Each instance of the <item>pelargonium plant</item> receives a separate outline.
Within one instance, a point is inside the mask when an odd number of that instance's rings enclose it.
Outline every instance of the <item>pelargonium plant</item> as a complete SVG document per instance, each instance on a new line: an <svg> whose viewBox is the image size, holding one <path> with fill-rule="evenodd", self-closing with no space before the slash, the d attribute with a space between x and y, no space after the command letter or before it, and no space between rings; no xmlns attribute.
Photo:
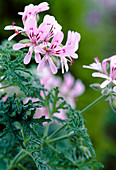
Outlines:
<svg viewBox="0 0 116 170"><path fill-rule="evenodd" d="M95 77L100 77L106 80L100 84L96 83L90 86L96 90L101 90L102 96L101 96L81 111L77 111L75 102L77 101L77 97L81 95L84 92L85 88L81 80L75 80L73 76L68 72L69 68L68 64L72 65L73 61L79 57L76 52L78 49L81 36L78 32L68 31L66 44L64 46L62 43L64 36L61 25L56 20L53 16L45 15L42 23L38 25L39 13L49 9L49 5L46 1L37 5L31 4L25 7L24 12L18 12L22 17L23 27L15 26L15 21L9 26L5 26L5 30L14 30L14 33L7 39L10 41L19 34L22 34L25 38L12 46L10 43L0 46L0 123L1 127L0 140L0 166L1 170L15 170L13 169L24 170L35 169L42 170L59 169L57 170L66 169L78 169L82 170L103 168L102 164L96 161L95 157L96 157L94 149L85 127L85 122L82 115L85 111L104 98L108 100L115 111L116 91L116 82L115 78L116 68L116 55L107 59L104 59L102 63L99 62L98 58L95 58L95 62L89 66L83 66L86 68L94 69L98 71L92 74ZM60 67L64 75L64 79L55 75ZM34 59L36 67L32 65L31 59ZM30 68L24 66L29 64ZM65 70L69 73L64 74Z"/></svg>

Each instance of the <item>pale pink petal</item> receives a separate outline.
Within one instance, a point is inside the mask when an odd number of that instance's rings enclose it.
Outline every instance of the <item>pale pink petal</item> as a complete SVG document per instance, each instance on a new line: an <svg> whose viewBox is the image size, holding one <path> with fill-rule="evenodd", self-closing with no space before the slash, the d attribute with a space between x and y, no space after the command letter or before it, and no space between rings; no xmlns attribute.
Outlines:
<svg viewBox="0 0 116 170"><path fill-rule="evenodd" d="M43 69L44 68L46 59L44 58L47 56L44 56L40 62L37 68L37 71L41 72Z"/></svg>
<svg viewBox="0 0 116 170"><path fill-rule="evenodd" d="M68 87L68 90L73 86L74 82L74 77L69 73L65 73L64 78L64 82L67 89Z"/></svg>
<svg viewBox="0 0 116 170"><path fill-rule="evenodd" d="M37 7L36 13L37 13L48 10L49 8L49 4L47 2L44 2L40 3Z"/></svg>
<svg viewBox="0 0 116 170"><path fill-rule="evenodd" d="M101 88L105 88L111 81L109 80L105 80L100 86Z"/></svg>
<svg viewBox="0 0 116 170"><path fill-rule="evenodd" d="M29 36L29 38L32 33L36 34L37 32L37 23L36 18L32 17L29 17L26 22L25 25L25 29L28 36Z"/></svg>
<svg viewBox="0 0 116 170"><path fill-rule="evenodd" d="M109 77L106 75L101 73L95 72L91 75L94 77L99 77L108 79Z"/></svg>
<svg viewBox="0 0 116 170"><path fill-rule="evenodd" d="M56 65L55 65L50 57L49 56L48 62L49 60L50 68L53 74L56 74L57 73L57 69Z"/></svg>
<svg viewBox="0 0 116 170"><path fill-rule="evenodd" d="M101 72L103 71L102 68L101 63L93 63L88 66L84 65L83 64L83 68L87 68L97 70Z"/></svg>
<svg viewBox="0 0 116 170"><path fill-rule="evenodd" d="M40 54L35 52L35 59L36 63L40 63L41 59L41 58Z"/></svg>
<svg viewBox="0 0 116 170"><path fill-rule="evenodd" d="M47 15L44 16L44 18L43 22L45 22L53 26L52 30L53 32L53 34L55 34L59 31L61 31L62 27L63 26L59 25L55 19L55 17L51 16L47 14Z"/></svg>
<svg viewBox="0 0 116 170"><path fill-rule="evenodd" d="M38 29L37 30L37 34L38 34L40 38L38 39L42 40L46 37L50 30L52 25L48 24L43 22L43 23L40 24Z"/></svg>
<svg viewBox="0 0 116 170"><path fill-rule="evenodd" d="M107 70L107 67L106 66L107 62L111 60L111 56L110 58L104 59L102 62L102 67L104 72L108 71Z"/></svg>
<svg viewBox="0 0 116 170"><path fill-rule="evenodd" d="M55 48L59 45L60 45L64 37L64 34L60 31L58 32L57 32L53 38L51 43L50 48Z"/></svg>
<svg viewBox="0 0 116 170"><path fill-rule="evenodd" d="M71 41L71 36L72 34L70 30L69 29L68 33L66 45L69 45Z"/></svg>
<svg viewBox="0 0 116 170"><path fill-rule="evenodd" d="M24 59L24 64L28 64L30 62L33 50L33 47L30 47L28 52Z"/></svg>
<svg viewBox="0 0 116 170"><path fill-rule="evenodd" d="M41 44L40 45L35 47L35 51L36 53L40 53L45 54L46 53L44 49L43 51L44 46L45 45Z"/></svg>
<svg viewBox="0 0 116 170"><path fill-rule="evenodd" d="M75 84L74 85L74 86L70 92L70 95L74 97L80 96L85 90L85 87L81 80L76 80Z"/></svg>
<svg viewBox="0 0 116 170"><path fill-rule="evenodd" d="M18 44L14 44L13 47L14 50L18 50L22 48L28 47L29 45L30 44L26 44L16 43Z"/></svg>
<svg viewBox="0 0 116 170"><path fill-rule="evenodd" d="M79 56L75 53L71 54L71 57L75 59L79 58L77 57Z"/></svg>

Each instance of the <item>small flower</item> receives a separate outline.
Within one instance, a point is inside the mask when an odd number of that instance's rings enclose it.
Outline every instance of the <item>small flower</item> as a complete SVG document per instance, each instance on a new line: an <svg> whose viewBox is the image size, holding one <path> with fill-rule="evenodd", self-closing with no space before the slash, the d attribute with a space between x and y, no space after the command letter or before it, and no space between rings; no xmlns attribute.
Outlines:
<svg viewBox="0 0 116 170"><path fill-rule="evenodd" d="M104 88L108 85L116 85L116 79L115 81L116 75L116 55L115 55L111 57L103 60L102 63L102 64L98 61L95 62L97 63L94 63L89 66L84 66L84 68L88 68L97 70L100 72L95 72L91 75L94 77L98 77L106 79L100 86L102 88ZM110 62L110 65L108 65L108 62ZM110 69L110 72L107 70Z"/></svg>
<svg viewBox="0 0 116 170"><path fill-rule="evenodd" d="M96 57L95 59L94 57L95 63L90 64L89 66L83 65L83 68L87 68L97 70L101 72L103 71L102 66L102 64L100 63L98 58Z"/></svg>
<svg viewBox="0 0 116 170"><path fill-rule="evenodd" d="M28 18L32 16L36 18L36 14L41 12L44 11L48 10L49 8L48 4L49 5L47 2L43 2L38 5L35 5L35 6L32 4L29 5L25 7L24 12L20 12L17 14L22 15L22 19L24 26L25 24L28 19Z"/></svg>
<svg viewBox="0 0 116 170"><path fill-rule="evenodd" d="M80 34L76 32L72 31L68 31L68 35L66 44L64 46L61 44L63 39L64 35L61 31L62 27L58 23L53 16L47 15L45 15L45 16L42 23L37 28L37 20L36 18L38 13L49 9L48 2L44 2L40 4L35 6L32 4L26 6L24 12L19 12L20 15L22 15L23 25L24 23L24 28L18 27L19 26L14 26L15 23L11 24L13 25L7 26L6 25L5 30L13 30L16 32L7 39L10 40L20 33L21 33L29 38L30 39L26 39L22 40L18 43L13 45L13 49L16 50L20 50L18 49L29 47L29 50L27 54L24 59L24 64L28 64L30 62L33 51L34 51L35 55L35 59L36 63L40 63L39 64L37 68L38 71L42 71L47 62L48 64L49 62L50 68L53 74L56 74L59 65L59 61L61 62L62 72L63 74L64 72L64 67L67 73L69 68L68 66L68 62L73 63L73 60L78 58L78 56L76 53L80 39Z"/></svg>
<svg viewBox="0 0 116 170"><path fill-rule="evenodd" d="M63 26L59 25L55 19L55 17L49 15L45 15L45 18L44 16L43 22L47 23L51 25L52 25L50 32L48 33L44 40L44 42L48 42L52 36L53 37L57 32L61 31L62 27Z"/></svg>
<svg viewBox="0 0 116 170"><path fill-rule="evenodd" d="M51 43L47 49L46 45L45 48L44 46L42 50L42 47L40 52L43 54L44 54L44 56L39 64L37 69L38 71L42 71L44 67L46 62L48 61L50 66L50 68L54 75L55 74L57 73L57 68L53 62L52 60L52 56L59 56L59 55L61 51L58 49L60 49L59 45L60 45L63 39L63 35L64 36L62 32L60 30L59 32L55 34L51 42Z"/></svg>
<svg viewBox="0 0 116 170"><path fill-rule="evenodd" d="M70 63L74 60L72 59L77 59L78 57L78 56L75 52L77 51L79 44L80 38L81 38L79 33L72 31L72 33L69 29L68 34L68 36L67 40L66 45L62 47L60 51L60 56L59 54L61 61L62 69L62 73L64 73L64 66L66 70L66 72L68 72L68 68L69 70L67 62L69 61Z"/></svg>
<svg viewBox="0 0 116 170"><path fill-rule="evenodd" d="M39 28L37 28L37 23L35 18L31 17L30 17L26 23L25 30L29 38L28 43L18 43L13 45L13 49L16 50L27 47L29 47L29 50L27 54L24 59L24 64L28 64L30 62L33 51L35 51L35 60L38 64L40 62L41 58L41 57L39 53L40 52L37 52L39 48L38 45L39 47L39 43L43 41L45 36L47 35L51 27L51 25L49 25L46 23L41 23L39 26Z"/></svg>

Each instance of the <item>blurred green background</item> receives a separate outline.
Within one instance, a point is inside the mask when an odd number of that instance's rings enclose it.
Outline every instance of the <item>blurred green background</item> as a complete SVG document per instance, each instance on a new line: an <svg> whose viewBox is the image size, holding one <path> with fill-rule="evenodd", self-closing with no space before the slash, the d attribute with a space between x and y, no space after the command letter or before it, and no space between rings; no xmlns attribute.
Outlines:
<svg viewBox="0 0 116 170"><path fill-rule="evenodd" d="M74 75L76 79L78 78L82 80L86 87L86 90L84 94L78 98L77 105L77 111L82 109L93 101L100 96L100 92L92 90L89 85L97 82L101 83L102 80L97 78L92 78L91 74L93 70L83 69L81 65L87 65L93 62L94 57L98 57L101 61L105 58L116 54L116 1L114 0L46 0L50 6L50 10L39 14L41 18L46 14L54 15L58 23L62 25L65 36L64 44L65 43L67 35L68 30L73 30L79 32L81 35L81 39L80 46L78 51L79 57L70 68L70 72ZM103 163L105 167L104 170L116 170L116 114L111 109L108 102L102 101L98 103L92 108L84 113L84 117L86 121L86 126L88 129L88 134L89 134L95 149L97 157L97 159ZM36 5L44 1L38 0L5 0L0 1L0 40L1 42L9 37L12 33L12 31L4 31L4 27L11 24L15 21L16 25L22 26L21 16L17 13L23 11L25 6L31 3ZM14 39L17 41L22 37L18 36Z"/></svg>

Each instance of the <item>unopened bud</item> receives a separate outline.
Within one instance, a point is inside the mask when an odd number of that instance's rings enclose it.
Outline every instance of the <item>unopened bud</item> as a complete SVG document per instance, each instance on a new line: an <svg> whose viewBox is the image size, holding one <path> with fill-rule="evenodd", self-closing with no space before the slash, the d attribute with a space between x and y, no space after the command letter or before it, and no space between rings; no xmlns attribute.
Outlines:
<svg viewBox="0 0 116 170"><path fill-rule="evenodd" d="M103 95L108 95L110 93L110 89L108 88L103 89L101 92Z"/></svg>
<svg viewBox="0 0 116 170"><path fill-rule="evenodd" d="M95 84L92 84L89 86L95 90L101 90L100 84L98 83L93 83Z"/></svg>
<svg viewBox="0 0 116 170"><path fill-rule="evenodd" d="M22 39L24 40L20 40L19 43L24 44L26 44L30 42L30 40L28 39Z"/></svg>
<svg viewBox="0 0 116 170"><path fill-rule="evenodd" d="M116 111L116 97L114 96L113 95L110 102L111 108L112 108L115 113Z"/></svg>

